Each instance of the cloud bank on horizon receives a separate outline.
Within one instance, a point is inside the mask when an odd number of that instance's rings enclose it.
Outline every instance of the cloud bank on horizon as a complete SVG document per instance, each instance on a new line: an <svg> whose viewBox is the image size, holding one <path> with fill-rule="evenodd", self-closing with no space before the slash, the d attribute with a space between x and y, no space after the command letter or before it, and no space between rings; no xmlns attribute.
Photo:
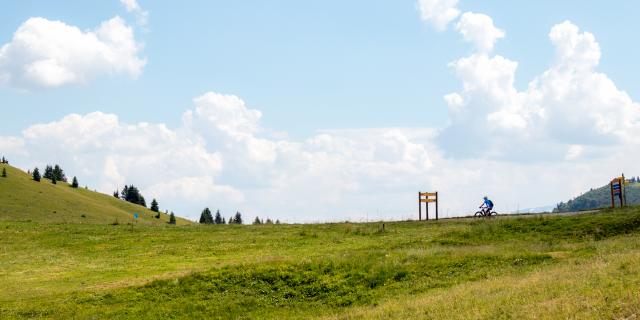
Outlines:
<svg viewBox="0 0 640 320"><path fill-rule="evenodd" d="M492 195L504 211L518 207L547 205L558 200L558 194L574 194L590 187L606 183L609 176L636 164L640 143L632 136L640 131L640 107L606 75L596 71L602 54L594 35L567 21L552 27L548 36L556 54L548 69L530 81L526 90L517 90L514 85L518 62L493 53L496 43L508 35L486 14L459 11L457 0L419 0L417 4L422 21L442 32L450 26L475 48L472 54L448 64L461 83L461 89L442 97L449 111L450 123L443 128L388 128L321 131L304 141L293 141L260 125L261 112L250 107L238 96L209 92L194 98L192 107L184 112L180 126L172 129L161 123L122 123L116 115L97 112L84 115L72 114L50 123L32 125L19 136L0 137L0 150L12 156L14 162L26 168L57 161L71 174L104 192L109 192L128 183L139 185L146 197L158 197L162 205L195 219L204 206L224 209L227 214L237 209L251 216L257 215L298 222L356 219L402 219L414 216L416 191L421 190L439 190L443 196L442 214L452 216L471 212L483 194ZM20 39L11 42L0 49L0 79L10 84L47 86L79 82L98 72L120 70L102 61L97 64L60 66L72 76L58 80L32 80L22 67L40 60L16 60ZM136 65L138 74L144 65L136 50L128 50L123 65ZM61 57L79 55L72 46L57 45ZM136 1L121 1L133 11ZM80 39L91 34L75 30ZM538 189L536 196L522 190ZM137 75L126 67L124 74ZM136 44L131 35L126 42Z"/></svg>

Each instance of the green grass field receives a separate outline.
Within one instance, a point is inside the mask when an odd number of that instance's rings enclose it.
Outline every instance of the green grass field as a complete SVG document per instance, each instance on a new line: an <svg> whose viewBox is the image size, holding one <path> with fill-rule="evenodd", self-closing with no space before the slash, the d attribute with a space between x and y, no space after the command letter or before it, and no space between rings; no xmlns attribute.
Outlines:
<svg viewBox="0 0 640 320"><path fill-rule="evenodd" d="M465 219L419 222L377 223L359 224L346 223L307 225L214 226L153 224L111 225L109 220L52 222L38 219L38 210L28 210L28 219L15 213L8 217L4 201L0 209L0 318L105 319L287 319L410 319L414 318L451 319L634 319L640 316L640 207L569 216L505 217L494 219ZM69 218L78 214L69 208ZM8 189L1 189L3 200Z"/></svg>

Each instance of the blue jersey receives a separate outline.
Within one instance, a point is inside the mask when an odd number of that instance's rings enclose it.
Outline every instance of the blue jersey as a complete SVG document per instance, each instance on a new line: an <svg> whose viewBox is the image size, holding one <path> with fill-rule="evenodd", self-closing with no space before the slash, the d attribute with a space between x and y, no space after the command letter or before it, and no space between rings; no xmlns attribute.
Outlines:
<svg viewBox="0 0 640 320"><path fill-rule="evenodd" d="M484 205L490 208L493 208L494 205L492 201L488 199L487 198L484 202Z"/></svg>

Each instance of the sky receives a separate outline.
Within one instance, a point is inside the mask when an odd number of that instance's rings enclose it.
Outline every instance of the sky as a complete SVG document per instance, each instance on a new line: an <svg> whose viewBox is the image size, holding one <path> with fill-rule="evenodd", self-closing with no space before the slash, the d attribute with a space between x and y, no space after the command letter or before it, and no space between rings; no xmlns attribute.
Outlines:
<svg viewBox="0 0 640 320"><path fill-rule="evenodd" d="M417 191L439 191L441 216L469 215L487 194L502 212L552 205L604 184L621 173L639 175L640 89L638 83L640 46L635 39L640 23L634 15L640 7L636 1L538 1L534 2L442 0L382 1L192 1L180 4L137 0L94 1L0 1L0 153L24 170L56 163L92 189L107 193L131 183L139 187L147 199L157 198L162 208L196 220L204 207L219 209L229 217L238 210L248 217L260 216L290 222L390 220L417 218Z"/></svg>

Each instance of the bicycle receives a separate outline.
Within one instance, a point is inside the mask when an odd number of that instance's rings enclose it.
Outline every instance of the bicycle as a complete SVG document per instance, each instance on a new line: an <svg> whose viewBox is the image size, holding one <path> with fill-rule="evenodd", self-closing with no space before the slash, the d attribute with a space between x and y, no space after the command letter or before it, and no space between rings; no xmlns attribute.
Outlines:
<svg viewBox="0 0 640 320"><path fill-rule="evenodd" d="M474 215L474 217L486 217L497 216L498 214L498 213L494 211L490 211L487 207L481 207L483 206L479 207L481 210L476 212Z"/></svg>

